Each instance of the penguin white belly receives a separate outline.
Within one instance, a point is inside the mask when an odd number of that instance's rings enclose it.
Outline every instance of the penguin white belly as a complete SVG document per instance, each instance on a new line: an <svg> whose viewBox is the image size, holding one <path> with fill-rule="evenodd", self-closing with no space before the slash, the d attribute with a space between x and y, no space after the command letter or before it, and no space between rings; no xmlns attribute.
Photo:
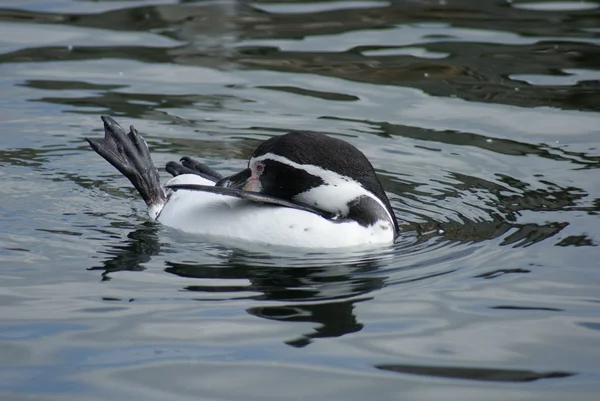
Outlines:
<svg viewBox="0 0 600 401"><path fill-rule="evenodd" d="M163 206L148 209L150 216L165 225L193 234L277 245L310 248L335 248L374 244L391 244L394 238L394 229L391 224L380 222L366 228L353 221L335 222L312 213L290 208L260 204L246 200L228 196L204 192L185 190L178 190L171 194ZM184 174L169 180L166 185L183 184L215 185L215 184L197 175Z"/></svg>

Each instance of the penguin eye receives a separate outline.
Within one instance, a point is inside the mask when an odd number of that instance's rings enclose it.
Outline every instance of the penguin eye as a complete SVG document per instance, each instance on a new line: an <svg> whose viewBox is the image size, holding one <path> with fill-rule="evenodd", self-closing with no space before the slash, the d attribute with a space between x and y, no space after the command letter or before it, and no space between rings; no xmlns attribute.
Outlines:
<svg viewBox="0 0 600 401"><path fill-rule="evenodd" d="M257 165L256 163L255 169L257 173L262 173L264 169L264 164L260 163L258 163Z"/></svg>

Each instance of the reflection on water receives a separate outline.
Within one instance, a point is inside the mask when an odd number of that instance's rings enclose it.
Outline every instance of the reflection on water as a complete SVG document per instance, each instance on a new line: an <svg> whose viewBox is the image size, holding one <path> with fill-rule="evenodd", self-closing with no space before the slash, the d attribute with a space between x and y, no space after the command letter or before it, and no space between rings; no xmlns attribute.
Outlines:
<svg viewBox="0 0 600 401"><path fill-rule="evenodd" d="M229 299L253 299L263 301L279 301L285 303L275 306L263 306L246 309L249 314L266 319L295 322L310 322L319 324L314 333L305 334L301 338L287 341L290 346L301 347L309 344L312 338L335 337L359 331L363 326L353 313L354 304L371 298L363 296L383 287L385 279L382 275L369 275L384 265L376 260L352 261L332 267L325 262L320 266L318 260L298 260L308 266L290 266L278 265L278 259L266 254L257 254L235 249L221 264L192 264L167 261L165 272L181 277L193 279L182 289L196 293L193 299L202 302L211 301L202 297L203 293L221 293ZM122 244L116 245L100 253L111 255L98 266L89 270L102 270L102 280L109 280L112 273L123 271L141 271L145 269L142 265L161 252L157 227L149 223L127 235L127 240ZM229 280L235 282L242 279L248 284L214 285L216 281ZM238 297L236 293L244 294L252 293L257 295ZM279 263L289 263L289 260L283 259Z"/></svg>
<svg viewBox="0 0 600 401"><path fill-rule="evenodd" d="M107 251L100 253L112 255L107 260L103 261L101 267L92 267L88 270L103 270L102 277L103 280L110 280L110 273L126 270L133 271L142 271L146 269L141 265L150 261L152 256L159 254L161 248L157 234L159 228L152 223L146 223L144 227L131 232L127 236L127 240L124 244L120 244Z"/></svg>
<svg viewBox="0 0 600 401"><path fill-rule="evenodd" d="M595 1L288 1L272 2L10 0L0 4L0 112L2 119L0 233L0 354L6 362L0 372L0 393L11 399L180 399L277 400L286 398L363 400L412 399L597 399L599 358L598 265L600 194L598 168L600 4ZM346 139L364 151L377 169L403 230L396 244L383 250L324 253L236 244L207 244L147 221L144 207L123 177L90 151L82 136L102 130L98 115L107 114L144 132L158 167L185 155L201 159L224 174L238 171L261 140L295 129L311 129Z"/></svg>
<svg viewBox="0 0 600 401"><path fill-rule="evenodd" d="M598 111L597 93L600 75L596 72L598 39L587 30L597 27L600 20L597 12L576 9L560 14L526 12L505 2L476 3L456 0L448 2L433 1L373 3L373 7L324 10L320 12L264 12L270 7L241 2L198 6L168 5L132 7L92 14L76 13L67 15L8 9L0 13L0 20L10 22L29 22L130 32L154 32L177 41L171 44L156 42L153 47L89 46L71 43L71 47L26 48L2 54L0 62L17 62L93 60L101 57L121 59L127 58L144 62L223 67L232 63L253 68L312 73L371 83L414 87L436 96L455 96L469 101L503 103L521 106L549 106ZM590 73L567 87L552 83L552 77L560 78L576 70ZM549 85L531 85L519 77L526 74L548 77ZM233 36L238 38L235 46L226 39ZM488 24L493 21L493 31Z"/></svg>
<svg viewBox="0 0 600 401"><path fill-rule="evenodd" d="M375 368L394 372L451 378L467 379L485 381L516 382L526 382L544 379L563 378L573 376L573 373L565 372L539 372L519 370L485 369L471 369L456 367L434 367L403 365L380 365Z"/></svg>

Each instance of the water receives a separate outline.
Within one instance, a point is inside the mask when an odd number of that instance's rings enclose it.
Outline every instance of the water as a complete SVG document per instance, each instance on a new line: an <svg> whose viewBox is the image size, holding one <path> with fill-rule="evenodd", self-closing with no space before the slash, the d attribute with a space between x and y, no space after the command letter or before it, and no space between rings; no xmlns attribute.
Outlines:
<svg viewBox="0 0 600 401"><path fill-rule="evenodd" d="M400 400L595 400L600 389L600 234L598 215L600 208L600 3L593 1L381 1L275 2L3 0L0 5L0 195L0 397L4 400ZM225 174L237 171L260 140L294 129L310 129L343 138L363 150L376 168L404 229L396 245L379 252L311 253L261 247L250 249L199 242L147 221L144 206L124 178L89 148L82 136L101 134L101 113L144 131L158 166L187 154L202 160Z"/></svg>

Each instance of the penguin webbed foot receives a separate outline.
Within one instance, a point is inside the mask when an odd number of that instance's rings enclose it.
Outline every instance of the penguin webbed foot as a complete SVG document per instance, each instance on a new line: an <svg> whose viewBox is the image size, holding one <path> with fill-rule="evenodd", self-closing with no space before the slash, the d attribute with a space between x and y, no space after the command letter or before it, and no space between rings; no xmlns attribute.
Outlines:
<svg viewBox="0 0 600 401"><path fill-rule="evenodd" d="M174 176L185 174L193 174L198 175L213 182L217 182L222 179L222 175L210 167L206 165L188 157L184 157L180 159L180 163L172 161L167 163L166 168L167 172Z"/></svg>
<svg viewBox="0 0 600 401"><path fill-rule="evenodd" d="M113 118L106 116L101 116L104 126L104 138L85 138L95 152L101 156L125 176L134 186L148 205L154 205L163 202L166 198L161 186L158 172L153 163L147 143L137 130L132 125L128 134Z"/></svg>

